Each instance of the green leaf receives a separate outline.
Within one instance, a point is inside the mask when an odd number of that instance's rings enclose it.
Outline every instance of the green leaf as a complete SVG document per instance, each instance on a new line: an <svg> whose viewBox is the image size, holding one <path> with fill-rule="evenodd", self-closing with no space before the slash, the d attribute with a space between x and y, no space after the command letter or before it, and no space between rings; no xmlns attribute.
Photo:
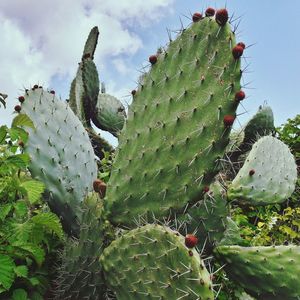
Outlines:
<svg viewBox="0 0 300 300"><path fill-rule="evenodd" d="M20 168L25 168L29 165L30 161L30 156L27 154L16 154L18 155L9 156L6 160L6 162L12 164L17 167Z"/></svg>
<svg viewBox="0 0 300 300"><path fill-rule="evenodd" d="M27 300L28 298L27 292L23 289L18 289L14 290L12 297L12 300Z"/></svg>
<svg viewBox="0 0 300 300"><path fill-rule="evenodd" d="M31 254L32 257L36 262L40 267L41 265L45 259L45 250L36 245L27 243L25 244L17 243L13 245L15 246L26 251Z"/></svg>
<svg viewBox="0 0 300 300"><path fill-rule="evenodd" d="M4 141L7 135L7 133L8 127L4 125L0 127L0 143L1 145Z"/></svg>
<svg viewBox="0 0 300 300"><path fill-rule="evenodd" d="M30 283L34 286L41 284L40 283L39 279L36 277L31 277L33 278L29 278Z"/></svg>
<svg viewBox="0 0 300 300"><path fill-rule="evenodd" d="M28 267L25 265L19 265L21 266L16 266L14 269L14 271L17 277L20 277L27 278L28 274Z"/></svg>
<svg viewBox="0 0 300 300"><path fill-rule="evenodd" d="M33 129L35 128L33 123L31 119L25 114L20 113L13 119L11 127L24 126L29 127Z"/></svg>
<svg viewBox="0 0 300 300"><path fill-rule="evenodd" d="M14 268L15 268L15 264L12 258L6 255L4 255L0 254L0 286L7 290L11 287L15 277Z"/></svg>
<svg viewBox="0 0 300 300"><path fill-rule="evenodd" d="M31 204L35 204L39 199L40 201L41 194L44 192L45 186L42 182L35 180L29 180L24 182L20 185L26 190L28 198Z"/></svg>
<svg viewBox="0 0 300 300"><path fill-rule="evenodd" d="M20 201L17 201L14 205L14 211L15 215L19 217L23 217L27 215L28 213L28 208L26 202L24 201L18 200Z"/></svg>
<svg viewBox="0 0 300 300"><path fill-rule="evenodd" d="M34 216L31 218L31 222L32 222L36 225L43 228L43 230L48 232L52 234L53 233L62 239L64 237L64 233L59 218L54 213L48 212L44 212L46 213L39 213L38 215Z"/></svg>
<svg viewBox="0 0 300 300"><path fill-rule="evenodd" d="M0 207L0 220L3 221L4 221L4 220L7 216L11 210L12 208L12 204L5 204L1 206Z"/></svg>

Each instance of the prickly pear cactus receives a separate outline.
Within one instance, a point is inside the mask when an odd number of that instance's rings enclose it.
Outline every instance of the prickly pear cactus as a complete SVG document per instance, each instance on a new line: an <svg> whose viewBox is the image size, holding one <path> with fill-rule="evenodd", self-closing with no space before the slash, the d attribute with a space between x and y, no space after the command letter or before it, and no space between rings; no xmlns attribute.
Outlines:
<svg viewBox="0 0 300 300"><path fill-rule="evenodd" d="M235 38L228 24L224 21L220 26L213 17L206 17L193 23L191 27L184 30L162 53L150 57L149 60L152 65L149 73L144 75L133 98L133 103L129 109L129 116L121 136L108 188L107 198L105 204L111 222L133 227L135 219L144 214L150 219L154 216L160 219L183 211L185 207L194 203L202 196L204 187L208 186L218 171L218 159L223 156L228 140L230 129L235 117L235 111L238 105L234 95L241 89L239 81L241 76L239 58L234 53Z"/></svg>
<svg viewBox="0 0 300 300"><path fill-rule="evenodd" d="M214 299L210 275L195 249L190 249L186 246L184 237L166 227L148 224L139 228L129 231L111 243L104 251L100 259L104 269L107 282L110 288L115 291L117 298L121 300L150 299L205 299L210 300Z"/></svg>
<svg viewBox="0 0 300 300"><path fill-rule="evenodd" d="M67 231L73 234L78 233L81 216L81 212L78 208L79 203L83 200L87 193L92 190L92 184L94 179L97 175L97 167L94 156L94 152L84 127L66 103L58 99L53 92L48 92L39 87L28 90L22 98L21 108L23 113L27 114L33 122L36 130L29 129L29 139L24 150L31 158L31 162L30 169L32 176L42 181L47 188L47 196L48 202L53 211L60 216Z"/></svg>

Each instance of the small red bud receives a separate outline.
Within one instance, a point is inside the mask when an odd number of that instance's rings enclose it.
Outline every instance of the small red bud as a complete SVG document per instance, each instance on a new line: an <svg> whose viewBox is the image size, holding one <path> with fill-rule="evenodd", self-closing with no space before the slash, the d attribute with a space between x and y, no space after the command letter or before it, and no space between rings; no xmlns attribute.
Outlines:
<svg viewBox="0 0 300 300"><path fill-rule="evenodd" d="M20 112L21 110L21 106L20 105L16 105L14 108L14 109L16 112Z"/></svg>
<svg viewBox="0 0 300 300"><path fill-rule="evenodd" d="M215 12L215 9L214 9L210 7L208 7L205 12L205 14L207 17L211 17L214 16Z"/></svg>
<svg viewBox="0 0 300 300"><path fill-rule="evenodd" d="M198 239L195 235L191 234L187 234L185 238L185 244L188 248L192 248L196 246L198 242Z"/></svg>
<svg viewBox="0 0 300 300"><path fill-rule="evenodd" d="M198 12L197 12L193 14L192 18L193 22L197 22L201 20L202 18L202 14Z"/></svg>
<svg viewBox="0 0 300 300"><path fill-rule="evenodd" d="M220 26L224 26L227 23L228 19L228 12L225 8L223 9L217 10L216 15L216 21Z"/></svg>
<svg viewBox="0 0 300 300"><path fill-rule="evenodd" d="M255 174L255 170L253 169L252 168L249 172L249 176L253 176Z"/></svg>
<svg viewBox="0 0 300 300"><path fill-rule="evenodd" d="M241 90L239 91L235 94L235 99L236 101L240 101L244 99L245 98L245 94L244 91Z"/></svg>
<svg viewBox="0 0 300 300"><path fill-rule="evenodd" d="M223 120L224 124L226 127L231 126L232 126L233 122L234 124L235 117L231 115L225 115Z"/></svg>
<svg viewBox="0 0 300 300"><path fill-rule="evenodd" d="M239 59L242 56L244 49L242 46L236 45L232 50L232 54L235 59Z"/></svg>
<svg viewBox="0 0 300 300"><path fill-rule="evenodd" d="M151 55L149 58L149 62L153 65L157 62L157 56L155 55Z"/></svg>
<svg viewBox="0 0 300 300"><path fill-rule="evenodd" d="M241 46L244 50L246 47L246 46L243 42L239 42L238 44L237 42L237 46Z"/></svg>
<svg viewBox="0 0 300 300"><path fill-rule="evenodd" d="M94 191L100 194L100 198L104 198L105 197L106 189L106 185L102 180L98 179L96 179L93 183L93 185Z"/></svg>
<svg viewBox="0 0 300 300"><path fill-rule="evenodd" d="M136 90L132 90L131 93L133 97L136 93Z"/></svg>
<svg viewBox="0 0 300 300"><path fill-rule="evenodd" d="M49 92L54 95L56 93L54 92L56 91L52 90Z"/></svg>
<svg viewBox="0 0 300 300"><path fill-rule="evenodd" d="M23 103L25 100L26 99L22 96L19 96L18 98L19 102Z"/></svg>

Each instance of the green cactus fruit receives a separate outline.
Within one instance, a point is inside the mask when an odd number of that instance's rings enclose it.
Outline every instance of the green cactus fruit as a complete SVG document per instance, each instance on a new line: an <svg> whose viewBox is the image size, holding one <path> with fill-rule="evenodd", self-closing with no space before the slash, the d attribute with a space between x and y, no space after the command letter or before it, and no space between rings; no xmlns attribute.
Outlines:
<svg viewBox="0 0 300 300"><path fill-rule="evenodd" d="M185 246L184 237L168 228L158 225L149 224L142 227L129 231L110 244L104 251L100 259L108 286L114 291L118 300L167 299L214 299L210 275L207 270L195 249L190 249Z"/></svg>
<svg viewBox="0 0 300 300"><path fill-rule="evenodd" d="M142 76L140 84L134 96L133 103L129 109L129 116L120 136L119 145L108 187L106 206L111 222L134 227L134 220L145 213L150 221L154 216L159 219L172 215L197 202L202 195L203 188L209 185L218 171L219 160L223 155L228 142L228 137L238 104L235 100L235 93L240 90L240 62L234 58L231 51L236 41L228 23L221 27L213 18L205 17L184 30L169 46L166 50L158 54L156 63L152 64L150 72Z"/></svg>
<svg viewBox="0 0 300 300"><path fill-rule="evenodd" d="M239 203L251 205L265 205L282 202L288 198L292 193L294 191L297 178L297 167L294 158L286 144L271 136L266 136L258 140L253 146L244 164L232 182L228 189L228 200L238 200Z"/></svg>
<svg viewBox="0 0 300 300"><path fill-rule="evenodd" d="M92 185L93 181L97 176L97 167L94 156L94 152L86 132L81 123L69 107L66 102L58 100L55 95L43 90L41 87L36 89L27 91L24 96L25 100L22 104L22 112L28 115L33 122L36 130L28 129L29 133L29 138L26 144L24 151L30 155L31 159L30 169L32 176L42 181L45 185L47 189L47 198L50 206L62 219L63 224L66 230L74 234L78 231L78 222L82 213L78 207L84 198L88 191L92 191Z"/></svg>
<svg viewBox="0 0 300 300"><path fill-rule="evenodd" d="M271 134L275 129L273 112L270 106L264 105L265 106L260 106L258 112L249 120L244 129L244 139L243 143L245 143L250 144L250 148L248 150L250 149L252 144L259 138L257 137L265 136Z"/></svg>
<svg viewBox="0 0 300 300"><path fill-rule="evenodd" d="M233 245L248 246L249 243L241 237L240 230L239 226L229 217L227 217L226 220L226 229L221 240L218 244L219 245Z"/></svg>
<svg viewBox="0 0 300 300"><path fill-rule="evenodd" d="M221 246L217 248L215 252L217 257L225 264L225 270L229 277L234 280L244 288L246 292L260 300L294 300L299 299L300 291L300 246L289 245L291 246L248 247L232 246Z"/></svg>
<svg viewBox="0 0 300 300"><path fill-rule="evenodd" d="M112 237L108 237L111 231L109 224L101 218L102 214L102 203L96 193L90 193L86 198L82 204L82 208L83 214L79 239L68 239L62 255L62 265L58 270L58 275L56 280L55 299L59 300L63 299L82 300L80 299L102 300L107 291L99 258L107 242Z"/></svg>
<svg viewBox="0 0 300 300"><path fill-rule="evenodd" d="M94 124L100 129L105 130L109 132L115 136L118 136L120 132L124 125L126 114L125 108L121 102L115 97L105 93L105 88L103 82L102 84L101 93L99 93L97 103L91 117Z"/></svg>
<svg viewBox="0 0 300 300"><path fill-rule="evenodd" d="M82 59L89 58L93 59L97 44L98 41L99 31L97 26L95 26L90 32L86 42L85 45Z"/></svg>
<svg viewBox="0 0 300 300"><path fill-rule="evenodd" d="M198 239L200 248L205 247L209 249L216 245L223 238L224 232L226 228L226 219L229 214L229 208L227 204L226 195L226 191L218 181L217 181L210 185L209 191L205 192L204 199L199 201L186 212L185 216L187 228L187 232L195 232Z"/></svg>

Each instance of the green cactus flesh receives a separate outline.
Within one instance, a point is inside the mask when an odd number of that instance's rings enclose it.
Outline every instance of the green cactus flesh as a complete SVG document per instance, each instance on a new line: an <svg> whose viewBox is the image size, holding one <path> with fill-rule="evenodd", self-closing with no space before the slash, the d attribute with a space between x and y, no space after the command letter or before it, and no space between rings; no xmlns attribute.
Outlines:
<svg viewBox="0 0 300 300"><path fill-rule="evenodd" d="M251 247L229 246L221 246L217 248L215 252L218 258L226 264L225 268L227 275L238 283L251 295L260 300L294 300L299 299L300 291L300 246L288 246Z"/></svg>
<svg viewBox="0 0 300 300"><path fill-rule="evenodd" d="M49 93L41 88L27 91L24 96L25 100L22 104L22 112L26 113L33 122L36 130L28 129L29 133L29 139L26 145L25 150L31 157L30 169L33 176L43 182L46 186L48 193L48 200L51 207L61 218L66 229L75 233L78 229L78 222L81 214L78 208L79 203L83 200L88 191L92 190L92 185L93 181L97 176L97 166L94 157L94 152L86 132L81 123L66 103L56 98L54 94Z"/></svg>
<svg viewBox="0 0 300 300"><path fill-rule="evenodd" d="M118 300L155 299L207 299L205 300L213 299L212 283L210 279L210 275L206 269L196 250L187 248L184 243L184 237L168 228L158 225L153 225L149 224L144 226L130 231L111 243L104 251L100 259L102 265L107 283L111 289L115 292Z"/></svg>
<svg viewBox="0 0 300 300"><path fill-rule="evenodd" d="M222 157L228 142L230 127L223 124L224 115L234 116L238 103L234 100L235 94L240 88L240 62L232 57L232 48L235 42L235 38L228 24L220 28L214 19L206 17L192 25L181 33L176 40L170 43L168 49L158 55L156 63L152 65L151 70L142 77L139 87L134 96L133 103L129 109L129 117L121 133L115 161L108 186L106 205L110 220L115 224L133 225L135 219L144 214L150 219L154 216L160 219L181 211L188 205L194 204L202 196L204 187L209 185L218 170L218 159Z"/></svg>
<svg viewBox="0 0 300 300"><path fill-rule="evenodd" d="M224 232L226 228L226 219L229 214L229 207L226 200L226 192L219 182L214 182L210 187L209 191L205 195L203 200L201 200L189 209L185 215L187 227L187 231L192 234L194 231L200 242L200 247L204 246L211 247L218 243L223 238Z"/></svg>
<svg viewBox="0 0 300 300"><path fill-rule="evenodd" d="M249 120L244 129L244 143L253 144L253 142L257 140L257 138L263 136L271 134L275 129L273 112L270 106L264 105L265 106L260 106L258 112Z"/></svg>
<svg viewBox="0 0 300 300"><path fill-rule="evenodd" d="M124 124L126 116L125 108L121 102L115 97L105 93L99 93L98 100L92 115L92 120L95 125L100 129L105 130L109 132L115 136L118 136Z"/></svg>
<svg viewBox="0 0 300 300"><path fill-rule="evenodd" d="M109 232L109 227L101 217L102 211L102 202L95 193L91 193L84 201L81 206L83 214L79 239L69 239L66 244L62 257L62 265L58 271L58 275L56 280L55 299L60 300L65 299L82 300L80 299L103 300L107 289L103 277L101 264L99 262L99 258L105 246L105 241Z"/></svg>
<svg viewBox="0 0 300 300"><path fill-rule="evenodd" d="M89 58L93 59L97 44L98 41L99 31L97 26L95 26L90 32L88 37L86 41L83 53L83 59L86 56L91 57Z"/></svg>
<svg viewBox="0 0 300 300"><path fill-rule="evenodd" d="M288 198L292 193L294 191L297 178L297 168L295 160L288 147L281 141L271 136L266 136L258 140L253 146L244 164L229 187L228 192L228 199L231 200L237 199L241 203L252 205L264 205L281 202Z"/></svg>

